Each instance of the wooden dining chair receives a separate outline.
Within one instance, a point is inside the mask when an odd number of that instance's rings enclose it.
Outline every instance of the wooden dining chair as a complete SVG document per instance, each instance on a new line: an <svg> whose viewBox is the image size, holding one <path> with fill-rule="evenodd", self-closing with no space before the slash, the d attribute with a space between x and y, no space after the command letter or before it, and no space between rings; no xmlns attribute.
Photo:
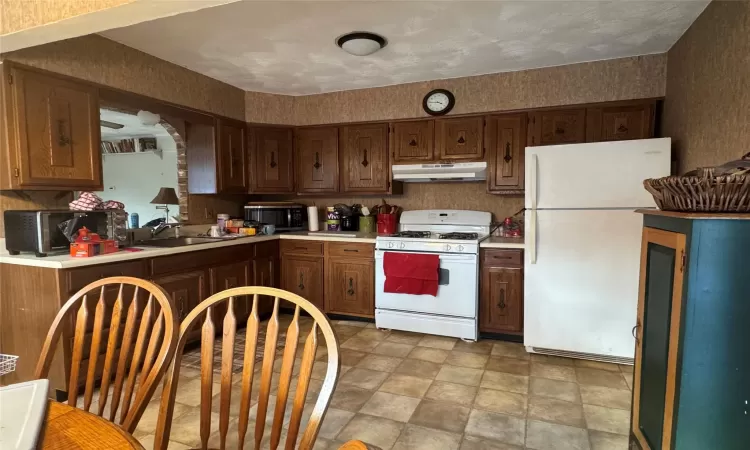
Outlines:
<svg viewBox="0 0 750 450"><path fill-rule="evenodd" d="M251 448L259 449L263 439L269 407L273 409L270 437L270 449L279 448L300 334L300 311L308 313L314 322L305 339L284 449L291 450L296 448L307 450L313 447L337 382L340 366L338 343L333 328L325 315L309 301L293 293L279 289L264 287L238 287L219 292L200 303L182 322L174 362L167 376L155 436L154 449L165 450L168 444L183 350L188 338L188 331L202 319L201 340L201 384L200 431L201 449L207 449L211 430L211 416L215 333L214 312L225 310L220 307L227 303L226 312L222 320L223 330L221 348L218 440L220 449L225 449L230 421L230 405L232 393L232 370L237 322L234 311L240 301L252 301L251 311L247 323L241 382L241 393L238 398L239 408L237 448L245 448L245 442L252 443ZM297 441L317 349L319 333L322 333L327 351L327 368L324 381L298 447L294 447ZM260 372L258 399L254 430L248 435L251 396L255 375L258 335L261 324L259 316L259 296L269 296L274 298L273 310L267 326ZM269 404L270 394L279 333L279 300L286 300L294 305L293 317L287 329L279 377L275 406Z"/></svg>
<svg viewBox="0 0 750 450"><path fill-rule="evenodd" d="M65 339L74 338L69 359L67 403L76 407L80 384L81 366L86 357L85 347L89 346L88 363L83 372L85 385L82 409L93 413L121 426L125 431L132 433L173 357L179 329L172 301L160 286L138 278L118 276L98 280L87 285L70 298L57 314L47 334L35 371L35 378L46 378L61 336ZM90 411L97 380L101 382L96 410ZM112 389L112 402L106 417L105 410L109 397L110 386ZM106 343L105 351L100 347L105 339ZM116 420L118 408L121 414Z"/></svg>

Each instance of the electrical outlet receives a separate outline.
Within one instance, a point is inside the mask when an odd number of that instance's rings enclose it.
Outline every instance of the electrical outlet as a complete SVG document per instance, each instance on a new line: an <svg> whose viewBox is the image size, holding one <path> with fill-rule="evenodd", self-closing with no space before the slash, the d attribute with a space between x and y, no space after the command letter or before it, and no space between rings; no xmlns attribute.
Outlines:
<svg viewBox="0 0 750 450"><path fill-rule="evenodd" d="M208 208L204 208L204 213L205 219L212 219L214 218L214 214L213 210L209 210Z"/></svg>

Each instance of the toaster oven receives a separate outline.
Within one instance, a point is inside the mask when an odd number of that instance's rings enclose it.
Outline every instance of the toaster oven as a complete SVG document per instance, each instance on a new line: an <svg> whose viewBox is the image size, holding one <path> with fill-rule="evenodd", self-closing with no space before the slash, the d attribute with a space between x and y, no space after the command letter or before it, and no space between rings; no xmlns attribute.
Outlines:
<svg viewBox="0 0 750 450"><path fill-rule="evenodd" d="M22 252L33 252L39 257L47 256L48 253L58 250L67 250L71 242L66 235L75 236L80 228L85 227L98 234L103 238L115 240L119 247L129 246L129 234L127 230L127 213L121 210L80 211L59 210L9 210L4 212L4 226L6 250L12 255L16 255Z"/></svg>

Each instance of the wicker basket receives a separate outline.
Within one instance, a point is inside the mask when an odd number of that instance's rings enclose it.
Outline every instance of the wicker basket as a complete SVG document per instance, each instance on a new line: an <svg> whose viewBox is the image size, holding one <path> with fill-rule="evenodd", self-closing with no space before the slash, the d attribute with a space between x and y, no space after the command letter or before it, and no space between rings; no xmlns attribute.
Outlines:
<svg viewBox="0 0 750 450"><path fill-rule="evenodd" d="M659 209L671 211L695 212L734 213L750 213L750 173L725 175L721 174L729 170L742 168L750 165L750 153L743 158L716 168L702 168L702 175L680 176L674 176L645 180L644 185L647 191L652 194Z"/></svg>

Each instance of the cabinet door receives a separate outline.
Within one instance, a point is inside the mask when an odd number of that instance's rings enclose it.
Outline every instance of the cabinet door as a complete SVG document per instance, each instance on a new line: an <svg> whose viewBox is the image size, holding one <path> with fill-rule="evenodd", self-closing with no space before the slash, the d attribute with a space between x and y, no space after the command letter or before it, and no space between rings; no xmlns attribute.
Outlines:
<svg viewBox="0 0 750 450"><path fill-rule="evenodd" d="M297 131L296 142L296 153L295 164L297 168L297 191L301 193L315 193L338 192L338 128L317 128L301 129Z"/></svg>
<svg viewBox="0 0 750 450"><path fill-rule="evenodd" d="M523 331L523 282L522 269L518 268L488 267L483 267L481 277L480 320L479 326L481 331L505 333L519 333Z"/></svg>
<svg viewBox="0 0 750 450"><path fill-rule="evenodd" d="M642 449L671 449L676 388L678 384L677 362L681 314L686 235L646 227L643 231L641 254L641 266L639 290L638 317L634 332L636 339L636 349L634 373L632 430Z"/></svg>
<svg viewBox="0 0 750 450"><path fill-rule="evenodd" d="M257 258L252 261L253 273L253 279L252 286L278 287L278 260L275 258ZM263 314L272 311L273 303L273 298L266 296L259 296L259 314ZM252 305L251 298L247 308L247 314L249 314Z"/></svg>
<svg viewBox="0 0 750 450"><path fill-rule="evenodd" d="M344 192L387 193L389 186L389 173L387 141L388 129L386 124L375 124L371 125L347 126L342 128L340 133L343 188Z"/></svg>
<svg viewBox="0 0 750 450"><path fill-rule="evenodd" d="M245 124L219 120L218 155L219 188L220 192L232 192L243 193L247 192L249 187L247 174L246 153L246 143Z"/></svg>
<svg viewBox="0 0 750 450"><path fill-rule="evenodd" d="M98 96L96 88L86 85L15 68L12 71L13 112L18 151L16 165L13 172L21 189L31 187L91 190L102 190L102 184Z"/></svg>
<svg viewBox="0 0 750 450"><path fill-rule="evenodd" d="M418 121L400 122L391 124L392 129L391 134L391 146L393 153L394 162L408 162L433 161L434 133L434 120Z"/></svg>
<svg viewBox="0 0 750 450"><path fill-rule="evenodd" d="M227 289L249 285L250 279L250 264L246 261L243 261L219 266L211 267L210 271L211 281L211 295ZM234 311L238 321L246 318L251 306L248 306L248 302L252 300L244 297L235 298ZM214 323L217 330L221 328L227 309L228 302L216 308Z"/></svg>
<svg viewBox="0 0 750 450"><path fill-rule="evenodd" d="M524 151L525 147L527 114L509 114L508 115L488 116L486 120L486 142L488 154L488 169L487 188L488 192L495 193L511 192L516 193L523 191L524 187Z"/></svg>
<svg viewBox="0 0 750 450"><path fill-rule="evenodd" d="M168 276L154 279L153 282L164 288L173 300L177 314L180 324L190 312L194 308L207 297L206 273L202 270L198 270L177 275ZM200 339L200 320L190 331L190 340Z"/></svg>
<svg viewBox="0 0 750 450"><path fill-rule="evenodd" d="M527 145L532 146L537 146L579 143L585 142L585 123L586 109L563 109L561 110L537 111L529 113L530 123L528 129L528 136Z"/></svg>
<svg viewBox="0 0 750 450"><path fill-rule="evenodd" d="M331 257L328 261L326 276L326 311L331 313L346 314L369 317L374 317L374 261L370 259L347 259Z"/></svg>
<svg viewBox="0 0 750 450"><path fill-rule="evenodd" d="M291 128L255 128L251 130L251 146L253 150L250 156L251 164L253 168L252 192L275 193L287 193L294 192L293 157L293 133Z"/></svg>
<svg viewBox="0 0 750 450"><path fill-rule="evenodd" d="M587 142L610 141L652 138L654 134L654 114L655 106L653 102L639 104L586 109L586 138Z"/></svg>
<svg viewBox="0 0 750 450"><path fill-rule="evenodd" d="M483 131L484 117L472 117L465 118L439 119L435 121L435 143L437 151L437 159L444 160L481 160L483 156Z"/></svg>
<svg viewBox="0 0 750 450"><path fill-rule="evenodd" d="M282 259L282 275L281 288L294 293L306 299L322 310L324 310L323 297L323 259L320 257L313 257L285 255Z"/></svg>

